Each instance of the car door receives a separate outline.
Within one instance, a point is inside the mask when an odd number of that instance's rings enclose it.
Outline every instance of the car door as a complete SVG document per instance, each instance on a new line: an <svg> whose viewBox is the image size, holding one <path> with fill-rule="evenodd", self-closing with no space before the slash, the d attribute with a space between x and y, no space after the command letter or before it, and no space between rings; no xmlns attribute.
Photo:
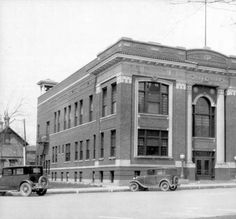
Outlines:
<svg viewBox="0 0 236 219"><path fill-rule="evenodd" d="M11 168L5 168L4 170L3 168L2 177L0 179L0 190L11 190L12 188L11 189L12 185L12 173L13 173Z"/></svg>

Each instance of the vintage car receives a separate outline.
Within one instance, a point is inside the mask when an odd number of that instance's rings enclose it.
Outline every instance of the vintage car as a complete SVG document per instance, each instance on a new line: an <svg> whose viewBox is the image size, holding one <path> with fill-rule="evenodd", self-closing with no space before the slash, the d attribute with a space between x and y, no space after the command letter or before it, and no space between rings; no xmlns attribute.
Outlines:
<svg viewBox="0 0 236 219"><path fill-rule="evenodd" d="M163 191L167 191L169 190L174 191L176 190L178 186L179 180L177 173L177 169L175 168L157 168L153 169L148 169L147 171L147 175L140 176L134 177L132 181L130 181L130 190L133 191L143 190L160 188Z"/></svg>
<svg viewBox="0 0 236 219"><path fill-rule="evenodd" d="M47 191L48 184L48 180L46 176L43 175L43 170L42 166L15 166L13 167L6 167L2 169L2 174L0 178L0 194L4 194L9 191L20 191L21 195L25 196L29 196L32 192L36 192L39 196L45 195Z"/></svg>

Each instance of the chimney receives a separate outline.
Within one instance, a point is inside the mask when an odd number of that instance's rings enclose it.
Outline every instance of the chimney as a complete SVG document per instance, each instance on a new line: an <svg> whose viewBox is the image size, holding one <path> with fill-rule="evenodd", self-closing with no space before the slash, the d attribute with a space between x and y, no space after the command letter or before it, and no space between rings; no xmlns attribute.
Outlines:
<svg viewBox="0 0 236 219"><path fill-rule="evenodd" d="M5 128L8 128L9 126L10 117L9 117L7 113L4 118L5 124Z"/></svg>

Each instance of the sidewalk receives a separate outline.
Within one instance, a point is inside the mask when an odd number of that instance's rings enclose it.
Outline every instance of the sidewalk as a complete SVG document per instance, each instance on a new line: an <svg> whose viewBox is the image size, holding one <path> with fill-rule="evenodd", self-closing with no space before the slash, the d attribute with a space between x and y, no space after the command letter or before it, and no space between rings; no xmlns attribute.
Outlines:
<svg viewBox="0 0 236 219"><path fill-rule="evenodd" d="M76 194L83 193L89 193L108 192L123 192L130 191L129 186L106 186L102 187L98 187L82 188L60 188L48 189L48 190L47 194L61 194L78 193ZM236 188L236 182L235 180L225 181L204 181L206 180L200 181L192 181L180 180L180 185L177 190L181 190L200 189L205 189L224 188Z"/></svg>

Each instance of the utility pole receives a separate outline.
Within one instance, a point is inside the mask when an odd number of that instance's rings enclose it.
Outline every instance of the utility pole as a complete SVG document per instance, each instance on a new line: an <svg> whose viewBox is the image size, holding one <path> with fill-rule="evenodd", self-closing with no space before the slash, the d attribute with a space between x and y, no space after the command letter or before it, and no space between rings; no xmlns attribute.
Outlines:
<svg viewBox="0 0 236 219"><path fill-rule="evenodd" d="M205 0L205 38L204 43L205 41L204 45L206 48L207 44L207 0Z"/></svg>

